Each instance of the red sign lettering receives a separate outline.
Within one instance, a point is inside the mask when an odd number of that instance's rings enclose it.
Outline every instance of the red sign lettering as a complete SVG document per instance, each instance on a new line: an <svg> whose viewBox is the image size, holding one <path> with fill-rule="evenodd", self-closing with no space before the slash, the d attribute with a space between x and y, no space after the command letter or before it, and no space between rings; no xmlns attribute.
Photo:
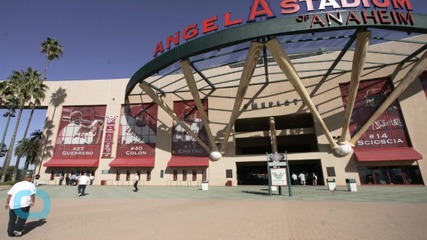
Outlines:
<svg viewBox="0 0 427 240"><path fill-rule="evenodd" d="M265 0L254 0L252 4L248 20L248 22L252 22L255 21L255 18L260 17L266 16L268 18L274 18L275 16L270 8L268 2L267 4Z"/></svg>
<svg viewBox="0 0 427 240"><path fill-rule="evenodd" d="M218 26L215 24L219 17L215 16L214 17L207 19L202 22L202 33L205 34L214 31L218 30Z"/></svg>
<svg viewBox="0 0 427 240"><path fill-rule="evenodd" d="M310 21L311 27L318 26L323 27L330 26L334 23L341 24L359 24L371 22L375 24L414 24L413 16L409 13L395 11L396 9L409 11L413 10L410 0L315 0L281 0L280 5L281 15L294 14L299 12L304 6L306 11L311 12L317 10L324 11L327 9L332 9L337 10L351 8L381 8L384 10L374 10L369 12L364 9L361 13L354 11L350 11L347 19L343 20L341 12L326 12L324 19L318 14L311 15L309 14L297 16L295 20L299 23ZM201 21L201 29L198 28L198 24L193 24L186 27L182 32L178 31L174 34L167 37L166 42L166 49L169 49L180 44L180 40L190 40L198 36L200 32L206 34L216 31L221 27L217 24L219 20L218 15ZM250 9L249 16L246 23L254 22L256 19L261 17L272 18L276 17L267 0L253 0ZM230 12L224 13L224 23L223 27L230 27L243 23L243 19L239 18L233 20ZM160 40L156 45L153 56L164 53L165 47ZM393 8L392 10L386 8Z"/></svg>

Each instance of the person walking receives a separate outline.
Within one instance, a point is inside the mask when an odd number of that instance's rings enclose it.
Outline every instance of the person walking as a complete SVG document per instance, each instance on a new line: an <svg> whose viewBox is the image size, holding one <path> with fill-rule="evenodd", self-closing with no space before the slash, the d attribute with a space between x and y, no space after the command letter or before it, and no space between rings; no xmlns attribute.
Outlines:
<svg viewBox="0 0 427 240"><path fill-rule="evenodd" d="M294 173L292 173L292 177L291 175L293 182L294 185L298 185L298 178L296 174Z"/></svg>
<svg viewBox="0 0 427 240"><path fill-rule="evenodd" d="M78 180L78 196L84 196L85 194L85 190L87 185L90 181L90 178L88 176L87 177L83 171L82 170L80 177L79 175L77 182Z"/></svg>
<svg viewBox="0 0 427 240"><path fill-rule="evenodd" d="M306 184L306 177L304 173L305 172L301 172L298 176L300 180L300 184L303 185L304 188Z"/></svg>
<svg viewBox="0 0 427 240"><path fill-rule="evenodd" d="M72 186L76 185L77 177L75 173L72 173L71 178L71 180L70 184L71 182L70 186Z"/></svg>
<svg viewBox="0 0 427 240"><path fill-rule="evenodd" d="M139 190L138 185L138 184L140 177L140 173L138 170L135 175L134 184L133 183L134 190L132 191L137 192Z"/></svg>
<svg viewBox="0 0 427 240"><path fill-rule="evenodd" d="M92 173L89 178L90 178L90 185L94 185L93 184L95 177Z"/></svg>
<svg viewBox="0 0 427 240"><path fill-rule="evenodd" d="M35 205L35 199L36 189L35 185L31 181L33 176L29 175L25 175L24 180L13 185L11 189L7 192L8 196L6 201L5 210L9 209L9 219L7 232L9 237L21 236L24 229L25 224L29 215L30 208Z"/></svg>
<svg viewBox="0 0 427 240"><path fill-rule="evenodd" d="M317 184L317 180L318 178L316 174L314 172L312 175L312 183L315 187Z"/></svg>

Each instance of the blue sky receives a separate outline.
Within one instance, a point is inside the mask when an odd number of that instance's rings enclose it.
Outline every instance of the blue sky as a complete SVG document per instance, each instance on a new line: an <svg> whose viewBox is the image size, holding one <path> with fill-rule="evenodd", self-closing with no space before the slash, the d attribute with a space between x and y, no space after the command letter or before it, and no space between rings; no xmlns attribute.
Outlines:
<svg viewBox="0 0 427 240"><path fill-rule="evenodd" d="M47 76L48 80L57 80L129 78L143 65L152 59L156 43L194 23L200 24L202 20L216 15L220 17L229 10L242 18L246 19L252 0L219 0L211 1L189 0L182 1L170 0L145 1L141 0L75 0L71 1L61 0L39 0L35 1L13 0L0 1L0 79L5 79L10 76L12 70L26 69L29 65L36 69L43 70L45 62L43 56L39 53L40 43L48 37L57 38L64 47L64 57L58 61L52 62Z"/></svg>
<svg viewBox="0 0 427 240"><path fill-rule="evenodd" d="M129 78L141 67L152 59L156 44L160 41L165 41L166 37L184 29L191 24L200 24L204 20L217 15L221 26L224 13L231 12L233 18L241 18L246 21L253 0L158 0L154 1L144 0L1 0L0 4L0 80L9 78L13 70L25 70L28 66L43 72L46 58L39 52L41 43L48 37L55 38L59 40L64 49L64 57L51 63L47 76L48 80L112 79L117 78ZM29 132L42 128L45 115L45 111L38 111ZM427 1L411 0L415 12L422 13L427 11ZM280 0L267 0L276 16L280 16ZM5 110L0 110L0 134L4 133L5 118L1 117ZM27 120L27 112L23 117L18 139L22 138L23 130ZM11 134L15 125L12 120L5 143L9 144ZM1 165L5 158L0 158Z"/></svg>

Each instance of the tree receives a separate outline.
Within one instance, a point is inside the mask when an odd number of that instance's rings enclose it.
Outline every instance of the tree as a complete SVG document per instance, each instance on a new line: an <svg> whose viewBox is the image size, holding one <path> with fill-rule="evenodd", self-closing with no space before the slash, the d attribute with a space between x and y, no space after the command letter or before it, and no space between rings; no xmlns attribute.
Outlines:
<svg viewBox="0 0 427 240"><path fill-rule="evenodd" d="M2 88L0 93L3 98L3 106L7 108L7 112L2 115L2 116L7 118L5 127L3 130L2 136L0 142L0 157L4 157L6 154L7 150L7 146L4 142L8 129L11 117L15 117L15 110L17 103L16 98L12 96L11 92L7 92L10 90L6 90L7 85L4 85L4 88ZM3 169L6 168L5 161L4 164Z"/></svg>
<svg viewBox="0 0 427 240"><path fill-rule="evenodd" d="M0 106L2 106L4 101L3 99L6 97L5 90L6 92L7 81L1 81L0 84Z"/></svg>
<svg viewBox="0 0 427 240"><path fill-rule="evenodd" d="M8 84L18 104L17 106L19 110L17 117L15 128L9 146L9 150L6 155L2 179L1 177L1 182L4 182L6 176L5 172L9 165L12 155L14 146L16 139L20 121L21 119L23 110L25 106L34 96L39 96L41 100L44 98L47 87L48 86L44 85L40 78L40 72L36 71L29 67L26 71L14 71L9 79Z"/></svg>
<svg viewBox="0 0 427 240"><path fill-rule="evenodd" d="M40 147L41 141L41 137L43 133L43 132L39 130L35 130L37 131L32 132L30 137L22 140L18 142L18 144L15 150L15 155L18 157L26 157L25 165L24 166L23 173L25 174L30 164L34 164L37 160L38 152ZM20 177L19 173L16 177Z"/></svg>
<svg viewBox="0 0 427 240"><path fill-rule="evenodd" d="M9 81L3 81L1 82L0 83L0 106L2 106L8 108L16 103L15 97L13 95L13 91L10 85Z"/></svg>
<svg viewBox="0 0 427 240"><path fill-rule="evenodd" d="M63 48L59 43L59 41L53 38L48 37L43 43L42 41L40 52L44 54L47 60L43 74L42 80L44 81L45 80L48 68L49 65L52 60L59 59L63 54Z"/></svg>
<svg viewBox="0 0 427 240"><path fill-rule="evenodd" d="M6 178L5 182L10 180L10 178L12 175L14 171L15 166L14 168L14 166L10 166L6 169L7 170L2 172L0 176L3 178L3 174L6 173L5 180Z"/></svg>
<svg viewBox="0 0 427 240"><path fill-rule="evenodd" d="M63 49L62 45L60 45L59 41L53 38L48 37L45 41L41 43L41 47L40 52L44 54L47 60L43 74L42 79L42 81L46 80L46 77L49 65L52 60L58 59L63 56ZM43 155L43 147L41 143L39 151L40 164L39 168L38 173L39 174L41 167ZM31 112L32 116L33 112ZM28 124L27 129L29 125L30 124Z"/></svg>
<svg viewBox="0 0 427 240"><path fill-rule="evenodd" d="M41 101L45 99L45 94L48 88L43 82L41 79L30 79L35 82L31 83L28 83L33 85L32 88L33 89L30 100L29 105L31 108L30 116L29 116L28 120L23 136L21 140L22 141L26 138L32 119L34 112L35 107L41 105ZM17 179L16 177L19 170L20 157L18 155L17 160L15 166L15 173L12 178L13 182Z"/></svg>

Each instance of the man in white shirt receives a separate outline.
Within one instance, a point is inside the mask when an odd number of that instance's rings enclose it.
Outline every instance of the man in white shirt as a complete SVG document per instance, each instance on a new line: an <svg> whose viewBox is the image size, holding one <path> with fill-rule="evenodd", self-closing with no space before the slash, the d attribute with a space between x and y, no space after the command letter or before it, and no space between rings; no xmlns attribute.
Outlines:
<svg viewBox="0 0 427 240"><path fill-rule="evenodd" d="M9 209L9 214L8 233L8 237L21 236L22 232L30 211L30 207L34 206L35 200L36 189L35 185L31 182L32 176L27 174L24 178L24 181L19 182L13 185L11 189L8 192L8 196L6 202L5 209Z"/></svg>
<svg viewBox="0 0 427 240"><path fill-rule="evenodd" d="M301 185L303 185L304 188L306 184L306 177L304 173L305 172L301 172L298 177L299 177Z"/></svg>
<svg viewBox="0 0 427 240"><path fill-rule="evenodd" d="M293 183L294 185L298 185L298 178L296 174L294 173L292 173L292 177Z"/></svg>
<svg viewBox="0 0 427 240"><path fill-rule="evenodd" d="M87 185L90 181L90 178L88 176L87 177L83 171L82 170L81 174L78 179L78 196L84 196L85 194L85 190Z"/></svg>

